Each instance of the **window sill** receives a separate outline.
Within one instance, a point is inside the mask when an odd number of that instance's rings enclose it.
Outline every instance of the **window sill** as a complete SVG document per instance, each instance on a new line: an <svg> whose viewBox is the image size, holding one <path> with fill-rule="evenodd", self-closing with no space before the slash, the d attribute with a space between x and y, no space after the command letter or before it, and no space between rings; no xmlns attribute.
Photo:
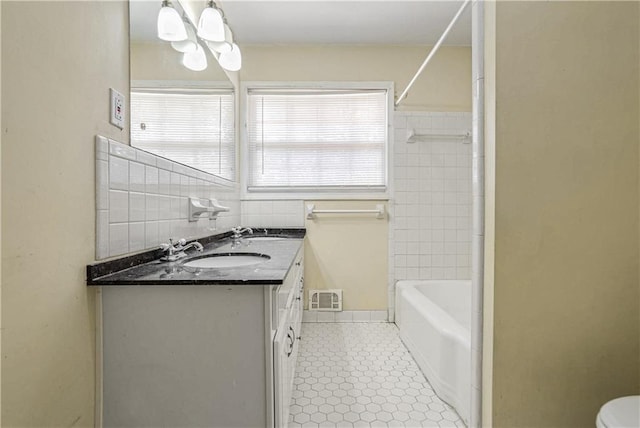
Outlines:
<svg viewBox="0 0 640 428"><path fill-rule="evenodd" d="M390 196L388 191L382 192L355 192L351 193L345 192L247 192L246 190L242 192L241 199L244 200L303 200L307 201L322 200L389 200Z"/></svg>

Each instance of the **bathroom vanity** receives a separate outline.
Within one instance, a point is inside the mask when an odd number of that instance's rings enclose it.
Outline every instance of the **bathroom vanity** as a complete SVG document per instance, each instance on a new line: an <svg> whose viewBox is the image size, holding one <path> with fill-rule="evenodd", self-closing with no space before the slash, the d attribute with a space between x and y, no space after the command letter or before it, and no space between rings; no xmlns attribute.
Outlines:
<svg viewBox="0 0 640 428"><path fill-rule="evenodd" d="M299 235L283 240L254 239L238 242L229 239L205 245L204 252L176 262L161 262L157 260L116 272L89 279L89 285L101 285L103 346L103 419L105 427L175 427L179 426L242 427L286 426L287 422L301 326L303 294L303 239ZM267 262L247 266L221 269L189 268L188 260L212 256L250 253L268 256Z"/></svg>

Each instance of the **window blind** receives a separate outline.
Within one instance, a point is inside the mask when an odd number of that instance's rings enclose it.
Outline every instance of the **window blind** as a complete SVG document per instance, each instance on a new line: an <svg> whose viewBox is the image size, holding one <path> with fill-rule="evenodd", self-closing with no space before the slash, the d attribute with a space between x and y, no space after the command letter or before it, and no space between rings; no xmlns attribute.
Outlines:
<svg viewBox="0 0 640 428"><path fill-rule="evenodd" d="M233 181L235 177L235 154L234 99L232 91L206 90L199 89L195 90L139 89L131 88L131 141L133 146L221 177Z"/></svg>
<svg viewBox="0 0 640 428"><path fill-rule="evenodd" d="M384 189L386 185L386 167L388 104L386 90L327 90L307 91L258 89L248 90L247 136L248 144L248 191L269 190L305 190Z"/></svg>

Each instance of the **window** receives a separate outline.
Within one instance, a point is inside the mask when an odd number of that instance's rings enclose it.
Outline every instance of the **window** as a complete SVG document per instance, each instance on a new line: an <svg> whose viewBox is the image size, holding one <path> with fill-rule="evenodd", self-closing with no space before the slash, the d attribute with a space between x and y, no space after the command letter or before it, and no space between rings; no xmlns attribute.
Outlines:
<svg viewBox="0 0 640 428"><path fill-rule="evenodd" d="M301 89L248 88L247 135L248 157L247 190L251 192L262 191L312 191L385 191L387 179L387 153L389 102L389 89Z"/></svg>
<svg viewBox="0 0 640 428"><path fill-rule="evenodd" d="M233 91L227 90L148 88L131 88L131 144L136 147L221 177L230 181L235 181L235 152L234 102Z"/></svg>

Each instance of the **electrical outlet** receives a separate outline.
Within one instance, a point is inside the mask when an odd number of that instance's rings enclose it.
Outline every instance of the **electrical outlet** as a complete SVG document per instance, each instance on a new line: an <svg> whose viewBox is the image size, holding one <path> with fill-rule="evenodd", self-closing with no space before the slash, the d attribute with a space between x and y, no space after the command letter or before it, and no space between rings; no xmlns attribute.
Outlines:
<svg viewBox="0 0 640 428"><path fill-rule="evenodd" d="M121 129L124 129L125 103L124 96L113 88L110 88L110 123L111 123Z"/></svg>

